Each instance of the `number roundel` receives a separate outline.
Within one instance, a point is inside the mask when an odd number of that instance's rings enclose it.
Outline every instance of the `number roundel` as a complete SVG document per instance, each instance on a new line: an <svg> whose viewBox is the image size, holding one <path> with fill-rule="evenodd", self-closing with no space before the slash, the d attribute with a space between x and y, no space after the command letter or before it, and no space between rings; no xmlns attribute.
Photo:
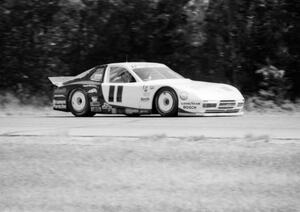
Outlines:
<svg viewBox="0 0 300 212"><path fill-rule="evenodd" d="M110 86L109 89L109 94L108 101L111 102L122 102L123 90L123 86ZM118 87L116 88L117 90L117 96L115 97L114 95L115 91L115 87Z"/></svg>

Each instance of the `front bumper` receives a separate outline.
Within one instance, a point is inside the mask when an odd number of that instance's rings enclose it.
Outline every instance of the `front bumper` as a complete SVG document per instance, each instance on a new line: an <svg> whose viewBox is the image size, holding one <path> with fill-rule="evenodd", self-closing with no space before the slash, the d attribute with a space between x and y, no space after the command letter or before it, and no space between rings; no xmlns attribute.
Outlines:
<svg viewBox="0 0 300 212"><path fill-rule="evenodd" d="M179 108L179 115L188 116L238 116L243 115L243 112L244 100L204 100L204 101L181 102Z"/></svg>
<svg viewBox="0 0 300 212"><path fill-rule="evenodd" d="M243 111L232 113L225 112L211 113L200 112L198 113L194 113L179 111L178 114L180 116L194 116L211 117L224 117L237 116L241 116L245 113Z"/></svg>

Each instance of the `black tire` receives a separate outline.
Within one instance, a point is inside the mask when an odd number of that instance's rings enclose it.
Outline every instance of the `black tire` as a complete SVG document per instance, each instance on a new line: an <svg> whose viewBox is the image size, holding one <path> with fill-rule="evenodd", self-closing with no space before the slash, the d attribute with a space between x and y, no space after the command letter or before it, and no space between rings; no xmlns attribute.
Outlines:
<svg viewBox="0 0 300 212"><path fill-rule="evenodd" d="M89 99L85 91L84 91L80 89L75 89L70 93L68 101L68 105L73 115L77 117L91 117L95 115L95 113L91 112L90 107Z"/></svg>
<svg viewBox="0 0 300 212"><path fill-rule="evenodd" d="M155 97L155 107L157 111L161 116L166 117L173 117L178 115L178 100L176 92L172 89L167 87L166 88L162 88L162 89L158 91Z"/></svg>

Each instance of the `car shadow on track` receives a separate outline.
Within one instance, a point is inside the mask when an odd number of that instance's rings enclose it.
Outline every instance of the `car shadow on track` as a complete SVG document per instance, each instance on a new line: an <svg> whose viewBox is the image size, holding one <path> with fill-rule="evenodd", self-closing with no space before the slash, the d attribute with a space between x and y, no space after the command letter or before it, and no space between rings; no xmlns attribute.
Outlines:
<svg viewBox="0 0 300 212"><path fill-rule="evenodd" d="M147 115L135 116L117 115L97 115L93 117L84 117L66 116L40 116L38 117L51 118L60 118L67 119L65 118L76 119L95 119L110 118L114 118L133 119L140 119L151 118L170 119L195 118L207 118L205 119L212 118L217 118L215 117L222 118L228 118L228 116L186 116L168 117L163 117L159 115ZM237 118L236 116L232 116L231 118Z"/></svg>

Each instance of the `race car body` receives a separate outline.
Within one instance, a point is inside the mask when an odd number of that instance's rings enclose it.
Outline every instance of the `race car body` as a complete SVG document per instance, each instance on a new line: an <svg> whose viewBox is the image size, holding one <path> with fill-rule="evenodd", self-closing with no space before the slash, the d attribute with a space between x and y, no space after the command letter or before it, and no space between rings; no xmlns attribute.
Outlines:
<svg viewBox="0 0 300 212"><path fill-rule="evenodd" d="M192 115L197 116L225 116L242 115L243 111L244 99L242 95L235 87L225 84L196 81L184 78L163 64L156 63L132 62L124 63L115 63L97 66L82 73L74 77L49 77L49 80L56 86L53 97L53 108L56 110L71 112L76 116L92 116L96 113L110 113L131 115L135 115L157 113L163 116Z"/></svg>

